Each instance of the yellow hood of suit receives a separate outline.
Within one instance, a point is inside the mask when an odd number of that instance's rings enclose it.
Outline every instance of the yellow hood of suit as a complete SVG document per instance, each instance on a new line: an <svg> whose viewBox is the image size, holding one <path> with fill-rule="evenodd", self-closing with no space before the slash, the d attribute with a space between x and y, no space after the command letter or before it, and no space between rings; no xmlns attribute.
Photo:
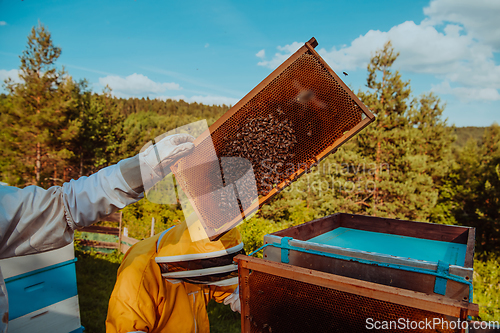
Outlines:
<svg viewBox="0 0 500 333"><path fill-rule="evenodd" d="M157 255L156 256L156 263L164 262L181 261L201 259L220 256L233 253L240 251L243 247L242 237L238 230L234 228L228 232L216 241L211 241L207 238L192 242L189 231L185 223L183 223L173 227L160 236Z"/></svg>

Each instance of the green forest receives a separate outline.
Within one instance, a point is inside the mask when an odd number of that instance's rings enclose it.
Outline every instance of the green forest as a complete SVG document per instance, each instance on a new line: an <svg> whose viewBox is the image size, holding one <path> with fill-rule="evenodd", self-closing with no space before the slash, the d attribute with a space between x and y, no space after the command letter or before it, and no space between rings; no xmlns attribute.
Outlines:
<svg viewBox="0 0 500 333"><path fill-rule="evenodd" d="M239 227L244 237L246 252L261 247L265 234L332 214L342 212L444 224L476 227L476 248L474 282L474 301L480 304L480 320L500 320L500 126L496 124L486 128L454 128L443 117L444 103L433 93L414 96L410 83L392 66L399 55L388 42L384 47L376 52L367 67L366 87L355 94L376 115L376 120L352 139L284 190L250 220ZM113 97L109 87L100 93L93 92L87 81L74 81L69 73L58 67L57 60L63 50L54 45L48 29L41 25L32 29L25 51L20 56L20 84L7 80L4 85L6 92L0 96L1 127L0 138L0 181L15 186L37 185L46 188L83 176L87 176L102 168L134 155L150 140L167 131L195 121L206 119L209 125L229 110L230 106L211 106L181 101ZM182 211L177 205L167 206L142 200L123 209L123 219L131 237L142 239L149 236L152 216L156 221L156 233L183 219Z"/></svg>

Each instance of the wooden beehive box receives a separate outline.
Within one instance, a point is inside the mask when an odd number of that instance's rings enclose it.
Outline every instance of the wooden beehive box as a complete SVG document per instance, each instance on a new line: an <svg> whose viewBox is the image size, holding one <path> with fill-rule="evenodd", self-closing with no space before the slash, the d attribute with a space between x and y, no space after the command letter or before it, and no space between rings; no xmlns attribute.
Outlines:
<svg viewBox="0 0 500 333"><path fill-rule="evenodd" d="M459 324L478 313L478 306L470 302L472 297L471 281L473 270L474 228L450 226L339 213L265 236L264 259L240 255L235 258L239 268L242 332L359 332L368 331L372 322L396 324L383 332L415 331L420 332L466 332ZM413 325L427 322L437 323L430 329Z"/></svg>
<svg viewBox="0 0 500 333"><path fill-rule="evenodd" d="M234 257L238 265L241 307L241 326L244 333L262 332L267 333L364 332L376 329L385 332L418 332L465 333L465 326L460 324L467 320L467 315L478 315L478 306L475 304L379 284L277 262L241 255Z"/></svg>
<svg viewBox="0 0 500 333"><path fill-rule="evenodd" d="M288 263L292 265L375 283L435 295L443 295L447 298L471 303L471 292L467 283L472 281L475 233L474 228L364 216L339 213L264 236L264 244L279 244L283 242L296 249L284 250L270 245L264 249L264 259ZM449 274L463 279L462 282L451 280L436 282L437 277L431 274L423 274L421 271L438 272L438 266L449 270ZM320 255L327 252L330 256Z"/></svg>

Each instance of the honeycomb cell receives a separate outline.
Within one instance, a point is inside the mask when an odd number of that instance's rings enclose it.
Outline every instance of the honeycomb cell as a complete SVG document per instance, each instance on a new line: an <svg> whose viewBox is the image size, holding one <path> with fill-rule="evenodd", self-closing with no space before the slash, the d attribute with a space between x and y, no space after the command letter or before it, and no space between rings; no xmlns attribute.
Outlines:
<svg viewBox="0 0 500 333"><path fill-rule="evenodd" d="M243 285L250 290L248 302L249 313L247 320L251 321L251 332L295 333L338 332L364 332L368 331L391 332L460 332L456 329L449 329L454 325L432 327L432 329L425 328L422 324L423 329L411 329L411 322L419 323L426 320L432 322L434 318L444 321L448 320L444 315L374 299L369 297L357 295L257 271L252 271L248 277L248 284ZM367 318L371 318L371 323L377 322L393 322L391 329L367 330ZM405 323L401 323L401 317Z"/></svg>

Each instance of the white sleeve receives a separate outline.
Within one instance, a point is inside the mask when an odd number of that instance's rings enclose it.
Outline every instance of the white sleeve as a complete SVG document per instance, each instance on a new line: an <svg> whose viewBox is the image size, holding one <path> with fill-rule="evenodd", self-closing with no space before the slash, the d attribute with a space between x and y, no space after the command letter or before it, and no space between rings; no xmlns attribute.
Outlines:
<svg viewBox="0 0 500 333"><path fill-rule="evenodd" d="M10 257L36 253L58 248L68 244L73 240L73 230L89 225L122 208L141 199L143 195L132 190L123 177L118 164L103 169L88 177L82 177L77 180L72 180L68 183L64 183L62 187L54 186L46 190L35 186L29 186L22 189L6 186L0 186L0 259Z"/></svg>

